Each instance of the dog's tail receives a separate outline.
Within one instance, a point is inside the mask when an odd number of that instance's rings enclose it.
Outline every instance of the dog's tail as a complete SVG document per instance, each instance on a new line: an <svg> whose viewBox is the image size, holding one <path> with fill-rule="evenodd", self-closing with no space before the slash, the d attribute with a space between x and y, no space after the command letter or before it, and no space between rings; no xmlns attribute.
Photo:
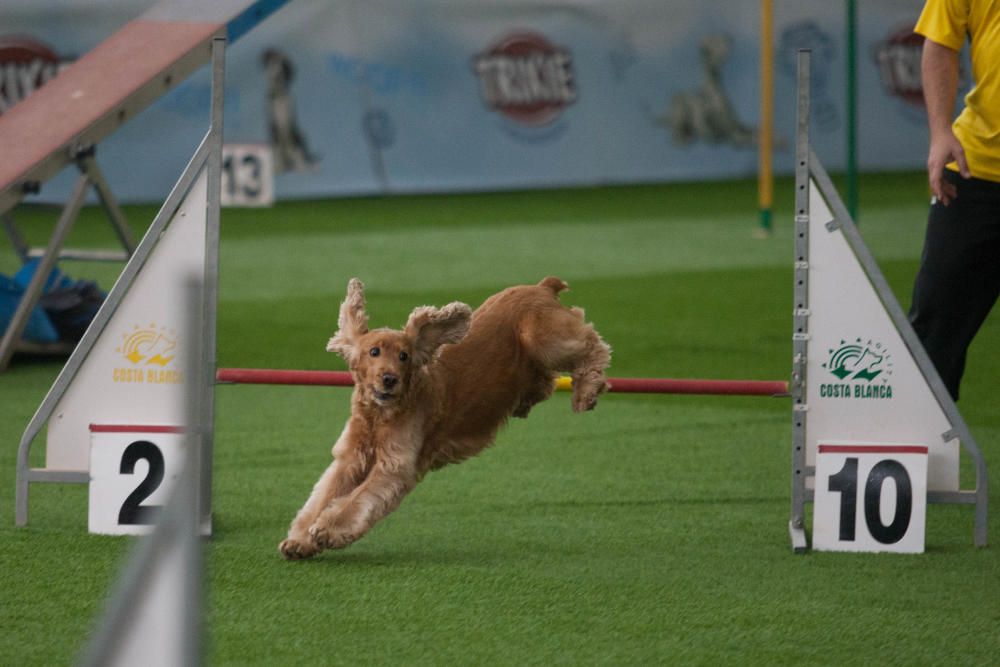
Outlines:
<svg viewBox="0 0 1000 667"><path fill-rule="evenodd" d="M569 289L569 285L565 281L553 276L549 276L542 280L538 285L539 287L548 288L554 295L558 295L561 292Z"/></svg>

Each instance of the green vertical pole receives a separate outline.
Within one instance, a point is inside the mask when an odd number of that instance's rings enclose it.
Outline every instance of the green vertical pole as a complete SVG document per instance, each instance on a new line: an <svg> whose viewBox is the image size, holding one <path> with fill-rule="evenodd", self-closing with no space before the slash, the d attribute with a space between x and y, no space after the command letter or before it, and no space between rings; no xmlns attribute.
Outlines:
<svg viewBox="0 0 1000 667"><path fill-rule="evenodd" d="M857 35L856 27L857 23L857 5L856 0L846 0L846 81L847 85L846 102L847 112L846 143L847 209L852 219L857 223L858 217L858 182L857 159Z"/></svg>

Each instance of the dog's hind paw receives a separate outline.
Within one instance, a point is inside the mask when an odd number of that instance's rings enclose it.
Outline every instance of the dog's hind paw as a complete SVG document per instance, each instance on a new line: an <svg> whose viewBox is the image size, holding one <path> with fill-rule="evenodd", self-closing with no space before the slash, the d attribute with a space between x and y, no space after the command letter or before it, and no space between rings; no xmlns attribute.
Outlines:
<svg viewBox="0 0 1000 667"><path fill-rule="evenodd" d="M583 412L592 410L596 407L598 400L598 394L586 395L574 396L573 401L572 408L574 412Z"/></svg>
<svg viewBox="0 0 1000 667"><path fill-rule="evenodd" d="M319 550L314 543L306 543L290 538L281 542L278 547L279 551L286 560L298 560L310 558L316 554Z"/></svg>
<svg viewBox="0 0 1000 667"><path fill-rule="evenodd" d="M610 385L602 379L598 384L588 383L588 387L581 381L578 386L574 381L574 391L572 405L573 412L581 412L593 410L596 407L599 397L610 389Z"/></svg>

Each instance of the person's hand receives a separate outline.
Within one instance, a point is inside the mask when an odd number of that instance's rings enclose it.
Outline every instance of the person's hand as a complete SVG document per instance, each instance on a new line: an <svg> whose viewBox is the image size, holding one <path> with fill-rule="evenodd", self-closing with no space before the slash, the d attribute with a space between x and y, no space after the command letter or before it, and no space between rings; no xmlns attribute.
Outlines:
<svg viewBox="0 0 1000 667"><path fill-rule="evenodd" d="M964 150L959 140L949 127L931 137L930 147L927 165L930 189L934 197L946 206L957 196L954 184L947 182L943 176L945 165L952 161L956 162L960 173L963 178L970 178L971 174L968 168Z"/></svg>

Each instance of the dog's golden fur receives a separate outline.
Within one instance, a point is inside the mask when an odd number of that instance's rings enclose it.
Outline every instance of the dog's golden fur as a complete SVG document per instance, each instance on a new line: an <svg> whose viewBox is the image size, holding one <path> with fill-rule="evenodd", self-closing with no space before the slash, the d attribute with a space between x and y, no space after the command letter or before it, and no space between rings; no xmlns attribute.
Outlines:
<svg viewBox="0 0 1000 667"><path fill-rule="evenodd" d="M583 310L561 306L557 295L568 287L562 280L550 276L537 285L512 287L489 298L474 314L468 305L456 302L439 309L427 306L414 309L403 331L384 329L369 330L362 283L351 279L339 316L339 329L326 346L346 359L355 383L350 419L333 449L334 459L295 518L279 550L288 559L308 558L327 548L344 548L364 535L375 523L392 511L427 472L473 456L491 444L498 430L510 416L526 417L532 406L551 396L559 372L572 373L574 411L591 410L607 387L604 371L610 363L610 348L584 319Z"/></svg>

